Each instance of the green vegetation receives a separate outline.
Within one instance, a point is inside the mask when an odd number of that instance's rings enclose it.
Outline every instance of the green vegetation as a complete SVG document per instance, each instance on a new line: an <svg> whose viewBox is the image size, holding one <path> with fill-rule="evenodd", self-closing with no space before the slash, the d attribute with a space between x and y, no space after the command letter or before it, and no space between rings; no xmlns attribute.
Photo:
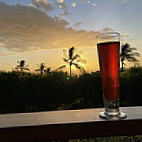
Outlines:
<svg viewBox="0 0 142 142"><path fill-rule="evenodd" d="M53 72L44 75L24 72L18 71L8 72L4 72L0 71L0 92L1 90L0 99L0 113L26 112L43 111L53 110L70 109L90 108L94 108L103 107L103 101L101 84L100 73L98 72L93 73L89 74L86 73L78 77L73 75L71 79L68 79L69 75L63 72ZM141 85L142 79L142 67L133 67L125 71L120 73L120 98L121 106L135 106L142 105L141 98L142 100L142 94L141 96L142 89Z"/></svg>

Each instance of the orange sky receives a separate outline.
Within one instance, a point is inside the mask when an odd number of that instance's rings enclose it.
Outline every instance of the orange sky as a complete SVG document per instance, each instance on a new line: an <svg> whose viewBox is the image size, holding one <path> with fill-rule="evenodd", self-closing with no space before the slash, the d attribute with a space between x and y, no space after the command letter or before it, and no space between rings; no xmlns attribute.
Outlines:
<svg viewBox="0 0 142 142"><path fill-rule="evenodd" d="M32 71L32 72L37 68L37 64L44 63L46 63L46 66L51 68L53 70L65 64L66 64L63 60L62 58L64 57L63 53L63 49L54 49L50 50L42 50L34 52L22 53L18 55L14 55L4 56L1 57L1 61L5 62L4 63L2 67L2 64L1 67L5 70L10 70L14 69L17 63L17 61L21 60L25 60L27 65L29 65L30 71ZM75 52L80 54L81 57L87 61L87 63L86 64L82 64L86 71L88 72L95 71L99 69L98 66L97 50L94 46L94 48L76 48ZM67 71L69 70L68 67L63 71ZM73 72L75 72L77 71L74 67L73 70ZM64 49L67 51L68 53L68 49ZM7 60L8 57L11 60ZM9 66L6 65L9 64Z"/></svg>
<svg viewBox="0 0 142 142"><path fill-rule="evenodd" d="M87 60L87 64L83 65L87 72L99 70L98 63L98 59L96 45L97 47L97 41L96 36L101 32L114 30L121 33L124 43L127 42L133 47L133 46L137 48L138 52L142 53L141 30L141 21L139 17L140 15L141 7L139 7L140 3L131 0L127 1L122 0L114 1L110 0L106 1L98 2L79 0L75 3L71 3L71 0L65 1L64 0L60 1L53 0L49 2L45 0L24 0L15 1L7 0L8 1L2 0L4 3L0 2L0 70L10 71L16 67L17 61L21 60L25 60L31 71L33 71L37 68L36 64L44 63L53 70L64 64L62 57L63 57L63 49L68 50L71 46L75 47L77 52L80 52L81 57ZM131 19L138 22L133 22L133 24L129 24ZM133 64L126 64L128 68L131 65L133 66ZM133 12L131 11L131 7L133 7ZM142 61L140 57L140 66Z"/></svg>

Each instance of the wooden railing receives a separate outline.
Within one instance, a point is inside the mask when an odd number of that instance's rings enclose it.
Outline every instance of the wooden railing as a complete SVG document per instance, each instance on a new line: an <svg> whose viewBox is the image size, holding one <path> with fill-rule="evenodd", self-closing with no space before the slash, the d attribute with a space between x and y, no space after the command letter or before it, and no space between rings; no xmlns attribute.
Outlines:
<svg viewBox="0 0 142 142"><path fill-rule="evenodd" d="M73 139L78 138L84 138L99 137L110 136L125 135L129 135L142 134L142 107L127 107L125 108L121 108L122 111L126 113L128 117L124 120L110 121L100 119L98 115L100 111L104 110L102 109L88 109L76 110L54 111L45 112L29 113L6 114L4 114L0 115L0 142L35 142L41 141L43 142L51 140Z"/></svg>

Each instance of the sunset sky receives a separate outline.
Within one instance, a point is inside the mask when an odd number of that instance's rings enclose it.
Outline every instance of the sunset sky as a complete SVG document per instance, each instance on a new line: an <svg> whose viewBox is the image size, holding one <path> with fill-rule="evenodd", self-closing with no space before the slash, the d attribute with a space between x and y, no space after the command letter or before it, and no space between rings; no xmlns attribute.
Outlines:
<svg viewBox="0 0 142 142"><path fill-rule="evenodd" d="M25 60L31 71L33 71L37 68L36 64L44 63L53 70L65 64L62 58L63 56L64 58L63 49L67 50L72 46L76 48L76 52L80 54L82 58L86 59L87 63L83 66L87 72L95 71L99 69L98 64L97 47L97 41L96 37L99 33L107 31L115 31L120 33L122 37L121 44L128 42L132 47L136 47L138 52L142 54L142 10L142 0L0 0L0 70L10 71L16 67L17 61L21 60ZM140 65L142 65L142 58L139 58L140 62ZM131 64L127 64L127 67L133 66L132 62Z"/></svg>

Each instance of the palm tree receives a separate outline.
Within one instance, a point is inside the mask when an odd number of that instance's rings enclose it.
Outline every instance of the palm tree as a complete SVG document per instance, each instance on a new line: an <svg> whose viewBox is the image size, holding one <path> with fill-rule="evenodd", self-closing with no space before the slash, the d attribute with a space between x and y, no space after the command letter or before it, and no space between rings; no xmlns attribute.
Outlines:
<svg viewBox="0 0 142 142"><path fill-rule="evenodd" d="M16 70L20 69L20 71L27 70L29 71L29 69L28 67L27 69L28 65L25 66L25 61L23 60L19 61L17 61L18 65L17 64L15 68Z"/></svg>
<svg viewBox="0 0 142 142"><path fill-rule="evenodd" d="M135 66L137 63L138 65L138 59L135 57L139 57L141 55L137 52L133 52L137 50L137 49L133 47L131 48L129 44L127 43L121 46L121 51L120 55L121 63L122 65L121 70L124 71L124 64L125 66L127 65L123 62L126 60L130 62L133 62Z"/></svg>
<svg viewBox="0 0 142 142"><path fill-rule="evenodd" d="M42 63L36 66L40 69L36 69L35 71L40 71L41 74L44 74L42 73L46 71L45 66L46 68L45 63Z"/></svg>
<svg viewBox="0 0 142 142"><path fill-rule="evenodd" d="M76 68L80 70L80 72L85 73L85 69L80 65L79 66L80 61L82 63L86 63L86 60L81 59L80 55L78 54L74 54L74 49L76 48L73 47L69 49L68 55L67 57L66 50L63 50L64 56L63 60L67 63L69 64L70 70L69 68L70 74L70 79L71 77L72 70L71 69L72 65L76 67ZM60 67L57 69L61 69L66 67L66 65L64 65Z"/></svg>

